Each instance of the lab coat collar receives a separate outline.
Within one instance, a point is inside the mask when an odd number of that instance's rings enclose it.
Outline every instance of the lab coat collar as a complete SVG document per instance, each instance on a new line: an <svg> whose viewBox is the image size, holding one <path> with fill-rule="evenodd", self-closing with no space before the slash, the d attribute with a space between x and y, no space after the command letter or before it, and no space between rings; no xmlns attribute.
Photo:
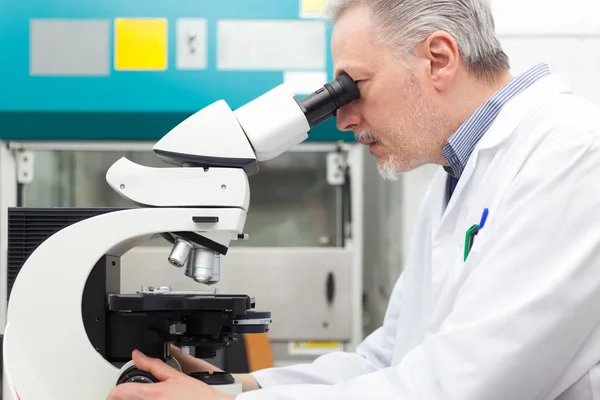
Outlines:
<svg viewBox="0 0 600 400"><path fill-rule="evenodd" d="M490 149L502 144L512 133L523 119L533 108L539 104L539 100L548 98L553 95L563 93L572 93L567 77L564 75L552 74L541 79L507 103L487 133L482 138L474 153L476 156L477 150Z"/></svg>
<svg viewBox="0 0 600 400"><path fill-rule="evenodd" d="M433 231L434 247L436 234L441 228L460 202L461 194L464 188L468 183L475 169L480 153L493 150L504 143L511 135L530 111L540 104L540 99L546 99L556 94L563 93L571 93L571 89L565 76L553 74L541 79L532 85L528 89L516 96L506 104L492 125L475 148L457 184L453 194L446 205L446 195L447 174L441 167L433 182L437 189L438 196L436 210L436 217L432 225Z"/></svg>

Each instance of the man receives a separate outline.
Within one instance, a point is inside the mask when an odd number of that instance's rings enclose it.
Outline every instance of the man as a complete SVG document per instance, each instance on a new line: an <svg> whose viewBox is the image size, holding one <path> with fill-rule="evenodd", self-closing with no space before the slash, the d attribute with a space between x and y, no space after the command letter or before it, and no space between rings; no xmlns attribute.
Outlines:
<svg viewBox="0 0 600 400"><path fill-rule="evenodd" d="M594 399L600 394L600 249L600 109L571 94L564 80L551 74L544 63L514 78L509 73L509 63L496 37L490 7L487 0L345 0L329 4L334 25L332 49L336 75L345 70L358 84L362 98L342 108L337 115L338 128L353 131L376 158L382 176L392 179L423 164L434 163L441 166L427 193L406 268L393 291L383 325L360 344L356 352L326 354L311 364L271 369L237 377L245 389L240 396L224 395L173 370L161 362L134 354L136 365L155 374L163 383L144 385L123 385L115 389L111 399L244 400L360 400L450 399L473 400L498 399ZM186 370L212 368L199 360L178 355Z"/></svg>

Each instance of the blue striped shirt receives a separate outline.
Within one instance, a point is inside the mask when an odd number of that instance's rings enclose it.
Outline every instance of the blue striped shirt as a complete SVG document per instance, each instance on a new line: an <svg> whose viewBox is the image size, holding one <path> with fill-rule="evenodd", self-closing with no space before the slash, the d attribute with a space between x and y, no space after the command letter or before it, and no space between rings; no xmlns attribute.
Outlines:
<svg viewBox="0 0 600 400"><path fill-rule="evenodd" d="M460 177L472 152L480 139L491 126L505 104L514 97L525 90L535 82L545 76L551 74L547 64L542 63L535 66L524 73L518 76L498 91L482 105L476 111L448 140L443 149L443 154L449 166L444 167L450 176L450 191L452 192L456 182Z"/></svg>

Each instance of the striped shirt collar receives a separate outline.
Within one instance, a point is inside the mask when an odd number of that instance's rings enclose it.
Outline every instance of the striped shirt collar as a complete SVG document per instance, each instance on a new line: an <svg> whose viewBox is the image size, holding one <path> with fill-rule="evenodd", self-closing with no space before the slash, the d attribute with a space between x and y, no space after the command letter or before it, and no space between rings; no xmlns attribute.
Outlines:
<svg viewBox="0 0 600 400"><path fill-rule="evenodd" d="M477 110L448 140L443 149L443 154L449 166L443 168L453 177L457 179L460 177L471 154L480 139L491 126L505 104L518 94L522 92L538 80L551 73L547 64L542 63L537 65L520 75L504 86L483 104Z"/></svg>

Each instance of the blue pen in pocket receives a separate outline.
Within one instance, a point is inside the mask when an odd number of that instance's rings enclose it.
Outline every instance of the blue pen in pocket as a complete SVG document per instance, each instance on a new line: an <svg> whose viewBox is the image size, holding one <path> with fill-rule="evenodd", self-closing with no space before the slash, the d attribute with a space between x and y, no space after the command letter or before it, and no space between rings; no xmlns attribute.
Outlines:
<svg viewBox="0 0 600 400"><path fill-rule="evenodd" d="M478 230L481 230L484 226L488 216L489 212L488 208L485 208L483 211L481 219L479 225Z"/></svg>

